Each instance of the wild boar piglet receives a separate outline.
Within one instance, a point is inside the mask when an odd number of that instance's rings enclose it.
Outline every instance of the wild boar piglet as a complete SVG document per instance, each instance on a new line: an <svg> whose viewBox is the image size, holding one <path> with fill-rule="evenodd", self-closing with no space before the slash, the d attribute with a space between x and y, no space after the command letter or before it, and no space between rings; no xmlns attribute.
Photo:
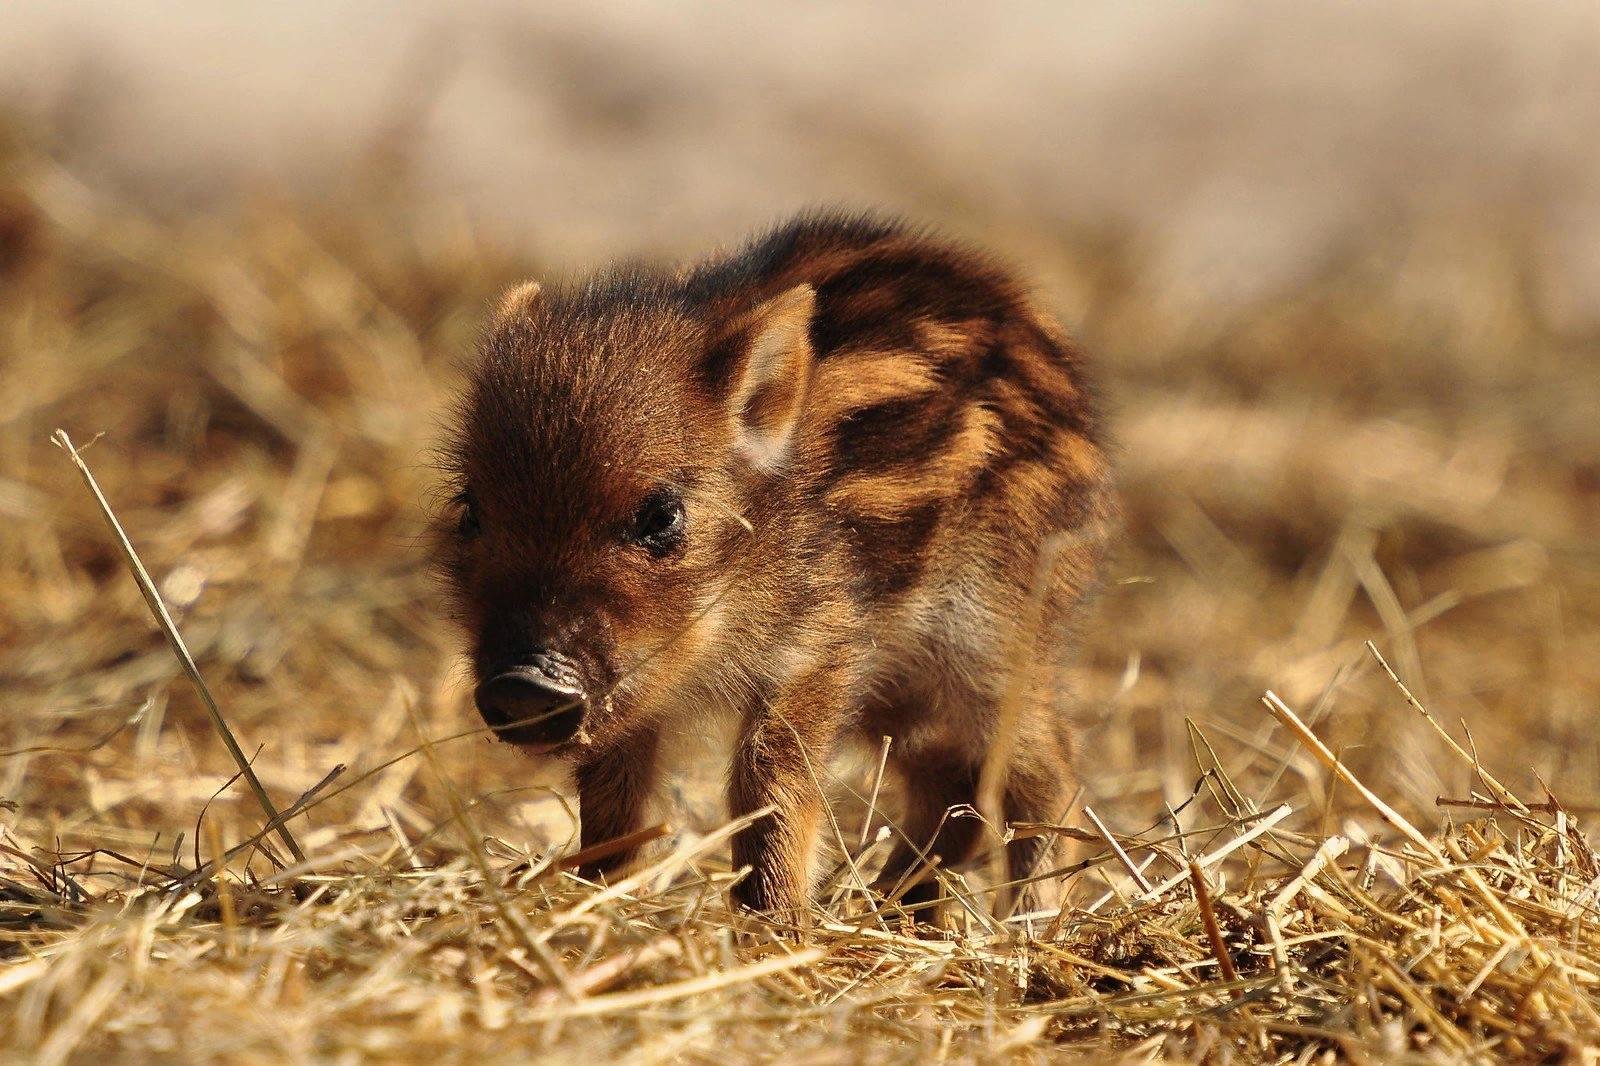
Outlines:
<svg viewBox="0 0 1600 1066"><path fill-rule="evenodd" d="M530 283L509 292L491 321L444 454L455 501L439 528L439 560L470 643L478 711L504 741L573 763L585 847L640 830L658 786L663 735L705 733L709 715L738 722L726 793L733 814L773 808L734 839L738 903L792 917L805 912L824 818L828 758L849 737L888 738L907 804L894 820L902 834L878 881L884 887L919 878L908 899L929 898L928 857L950 866L971 858L990 832L979 819L947 812L975 802L987 762L1007 821L1058 821L1075 792L1074 728L1064 675L1085 600L1097 583L1115 510L1097 410L1077 350L1014 274L981 253L892 221L829 214L800 216L737 250L678 272L622 267L550 292ZM1046 859L1046 836L1009 845L1010 876L1021 879ZM604 876L634 857L616 853L584 872Z"/></svg>

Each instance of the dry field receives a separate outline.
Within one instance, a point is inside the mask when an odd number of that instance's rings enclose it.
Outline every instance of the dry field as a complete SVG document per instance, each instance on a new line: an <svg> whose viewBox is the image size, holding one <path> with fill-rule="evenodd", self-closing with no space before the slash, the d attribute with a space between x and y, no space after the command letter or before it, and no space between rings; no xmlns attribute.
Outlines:
<svg viewBox="0 0 1600 1066"><path fill-rule="evenodd" d="M797 936L727 910L726 826L693 765L659 861L622 883L598 888L563 872L572 825L559 782L480 732L421 550L435 421L486 304L501 285L542 270L411 191L384 156L332 201L249 195L185 217L146 215L11 131L0 154L0 1058L37 1061L662 1060L918 1061L1087 1056L1235 1060L1562 1058L1600 1042L1600 865L1584 836L1600 781L1600 338L1552 322L1522 217L1473 215L1362 232L1295 285L1224 308L1170 290L1126 233L1061 226L1032 234L1033 261L1069 322L1099 356L1120 442L1127 530L1082 657L1089 801L1118 844L1078 821L1086 861L1066 871L1079 906L1059 915L995 916L979 875L950 875L944 925L931 930L857 888L886 816L862 828L871 764L840 767L837 837L861 862L839 863L808 932ZM89 489L52 432L76 442L284 823L273 833L151 613Z"/></svg>

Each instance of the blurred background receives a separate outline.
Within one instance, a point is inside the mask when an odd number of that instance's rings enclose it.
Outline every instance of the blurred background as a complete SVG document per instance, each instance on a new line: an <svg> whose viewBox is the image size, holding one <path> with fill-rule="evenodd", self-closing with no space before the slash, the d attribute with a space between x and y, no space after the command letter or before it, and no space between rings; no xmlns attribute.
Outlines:
<svg viewBox="0 0 1600 1066"><path fill-rule="evenodd" d="M1469 793L1473 777L1402 700L1362 646L1371 639L1435 715L1516 788L1543 781L1575 808L1600 805L1600 12L1592 3L877 4L601 5L328 1L269 5L10 1L0 31L0 680L0 747L41 749L0 762L0 790L36 835L136 841L182 828L227 766L50 430L101 438L87 456L157 578L270 788L297 795L339 762L367 769L416 742L475 726L421 548L436 422L489 299L520 276L563 277L618 256L692 258L804 205L833 203L898 211L992 246L1024 269L1097 361L1113 411L1128 525L1083 657L1090 795L1126 830L1150 824L1218 758L1245 797L1295 801L1305 819L1338 818L1346 803L1273 727L1256 700L1269 687L1306 715L1381 792L1411 812ZM476 736L442 748L456 777L521 845L559 809L517 758ZM421 833L434 826L409 759L321 814L324 836L359 835L388 818Z"/></svg>

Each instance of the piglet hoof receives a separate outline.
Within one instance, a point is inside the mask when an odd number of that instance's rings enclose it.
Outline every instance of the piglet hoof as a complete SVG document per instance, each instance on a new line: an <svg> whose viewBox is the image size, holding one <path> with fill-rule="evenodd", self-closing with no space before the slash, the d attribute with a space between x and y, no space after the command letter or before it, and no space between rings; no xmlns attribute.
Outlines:
<svg viewBox="0 0 1600 1066"><path fill-rule="evenodd" d="M937 880L928 880L905 889L891 902L890 897L897 887L894 883L874 887L883 894L882 911L891 921L897 920L904 935L925 939L938 939L950 928L951 904L945 897L941 886Z"/></svg>
<svg viewBox="0 0 1600 1066"><path fill-rule="evenodd" d="M797 899L791 894L773 892L761 885L753 872L731 887L731 903L734 910L758 919L772 931L786 938L798 941L807 939L815 924L815 917L811 908L803 899Z"/></svg>

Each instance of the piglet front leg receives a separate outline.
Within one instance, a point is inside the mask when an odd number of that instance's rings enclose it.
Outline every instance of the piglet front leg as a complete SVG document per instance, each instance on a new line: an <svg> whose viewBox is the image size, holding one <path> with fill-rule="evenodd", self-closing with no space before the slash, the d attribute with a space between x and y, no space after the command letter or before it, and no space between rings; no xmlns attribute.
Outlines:
<svg viewBox="0 0 1600 1066"><path fill-rule="evenodd" d="M640 730L624 740L598 752L586 753L575 768L581 826L581 848L587 850L639 831L645 827L645 818L658 784L658 734L653 730ZM638 848L612 852L584 864L579 870L580 876L596 881L628 868L637 858Z"/></svg>
<svg viewBox="0 0 1600 1066"><path fill-rule="evenodd" d="M791 687L794 697L782 697L747 712L734 753L729 781L729 810L736 817L770 806L775 810L735 836L732 848L735 869L749 867L749 873L732 888L734 901L783 921L803 925L807 915L813 870L825 801L820 783L844 717L836 696L824 695L828 689L814 678Z"/></svg>

